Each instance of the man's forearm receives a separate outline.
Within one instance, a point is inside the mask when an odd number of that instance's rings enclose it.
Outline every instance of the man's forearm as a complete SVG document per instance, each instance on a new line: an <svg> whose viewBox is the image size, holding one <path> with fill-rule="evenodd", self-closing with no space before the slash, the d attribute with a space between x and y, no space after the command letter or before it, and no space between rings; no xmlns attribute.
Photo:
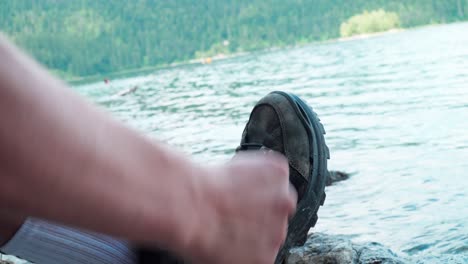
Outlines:
<svg viewBox="0 0 468 264"><path fill-rule="evenodd" d="M0 155L0 209L16 208L26 215L43 218L141 242L154 242L169 247L177 246L185 239L183 234L190 220L183 216L195 209L190 202L198 193L195 174L200 174L200 170L184 157L166 148L161 144L155 143L114 121L107 115L81 98L10 44L0 35Z"/></svg>

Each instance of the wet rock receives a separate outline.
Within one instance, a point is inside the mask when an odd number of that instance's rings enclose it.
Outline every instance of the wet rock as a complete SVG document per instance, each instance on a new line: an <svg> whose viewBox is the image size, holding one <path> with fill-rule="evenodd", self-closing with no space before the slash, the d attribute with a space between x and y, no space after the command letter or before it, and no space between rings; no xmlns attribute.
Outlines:
<svg viewBox="0 0 468 264"><path fill-rule="evenodd" d="M8 256L2 255L0 252L0 264L27 264L27 262L25 261L23 261L12 256Z"/></svg>
<svg viewBox="0 0 468 264"><path fill-rule="evenodd" d="M350 177L350 174L346 173L347 172L335 171L329 171L329 173L326 182L326 186L329 186L336 182L346 180Z"/></svg>
<svg viewBox="0 0 468 264"><path fill-rule="evenodd" d="M373 242L362 245L362 247L358 247L359 253L359 263L366 264L396 264L405 263L402 258L399 257L389 249L383 246L382 244Z"/></svg>
<svg viewBox="0 0 468 264"><path fill-rule="evenodd" d="M306 264L310 263L319 264L401 264L406 263L403 259L399 257L389 249L378 243L356 244L352 242L348 236L330 235L319 233L308 235L308 239L304 246L291 249L286 262L288 264Z"/></svg>

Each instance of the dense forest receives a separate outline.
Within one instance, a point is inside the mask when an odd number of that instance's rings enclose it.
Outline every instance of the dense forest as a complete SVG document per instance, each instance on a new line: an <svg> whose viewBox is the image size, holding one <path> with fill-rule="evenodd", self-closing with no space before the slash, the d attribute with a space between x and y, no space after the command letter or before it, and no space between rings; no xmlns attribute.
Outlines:
<svg viewBox="0 0 468 264"><path fill-rule="evenodd" d="M247 51L269 47L321 40L339 37L341 24L352 16L363 12L380 9L398 14L400 27L409 27L434 23L444 23L468 19L468 0L268 0L183 0L173 1L139 0L128 1L64 0L0 0L0 29L49 68L73 76L86 76L184 61L207 54L211 51L234 52Z"/></svg>

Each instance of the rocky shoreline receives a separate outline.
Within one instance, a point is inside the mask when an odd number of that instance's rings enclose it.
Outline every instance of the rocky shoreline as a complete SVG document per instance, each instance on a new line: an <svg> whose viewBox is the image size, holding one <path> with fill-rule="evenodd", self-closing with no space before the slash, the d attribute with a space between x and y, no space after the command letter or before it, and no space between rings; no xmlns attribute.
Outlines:
<svg viewBox="0 0 468 264"><path fill-rule="evenodd" d="M302 246L291 249L286 260L286 264L408 264L412 263L421 264L437 264L441 263L460 264L464 264L468 263L468 256L456 255L438 255L419 257L399 256L387 247L377 242L369 242L360 244L351 242L351 237L343 235L333 235L321 233L313 233L308 235L306 243ZM347 173L339 171L330 171L326 182L327 186L332 185L337 182L349 179L351 175Z"/></svg>
<svg viewBox="0 0 468 264"><path fill-rule="evenodd" d="M401 264L406 263L403 259L399 257L389 249L378 243L374 242L363 244L354 244L348 237L340 235L329 235L321 233L315 233L309 235L307 240L304 246L296 248L290 250L290 254L287 259L287 264L306 264L310 263L319 264L355 264Z"/></svg>
<svg viewBox="0 0 468 264"><path fill-rule="evenodd" d="M320 233L309 234L307 241L303 246L291 249L290 254L287 258L286 264L414 264L440 264L444 263L457 264L464 264L468 263L468 256L464 255L428 255L411 257L407 256L399 256L390 249L379 243L375 242L371 242L360 244L352 242L350 236L338 235L331 235Z"/></svg>

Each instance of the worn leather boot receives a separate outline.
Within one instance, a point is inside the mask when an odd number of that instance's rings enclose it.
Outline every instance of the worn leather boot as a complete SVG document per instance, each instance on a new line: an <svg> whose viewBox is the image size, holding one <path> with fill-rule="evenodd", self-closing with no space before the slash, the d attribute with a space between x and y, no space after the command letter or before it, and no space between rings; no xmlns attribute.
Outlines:
<svg viewBox="0 0 468 264"><path fill-rule="evenodd" d="M329 151L325 143L324 136L325 132L320 120L308 105L296 95L277 91L269 94L260 100L255 106L251 113L250 118L244 130L238 151L268 149L281 153L288 159L289 167L290 181L298 193L298 202L295 215L289 222L287 237L277 256L275 264L283 263L291 247L300 246L305 243L309 229L317 223L317 211L324 202L325 194L324 190L328 173L327 168L327 160L329 156Z"/></svg>

